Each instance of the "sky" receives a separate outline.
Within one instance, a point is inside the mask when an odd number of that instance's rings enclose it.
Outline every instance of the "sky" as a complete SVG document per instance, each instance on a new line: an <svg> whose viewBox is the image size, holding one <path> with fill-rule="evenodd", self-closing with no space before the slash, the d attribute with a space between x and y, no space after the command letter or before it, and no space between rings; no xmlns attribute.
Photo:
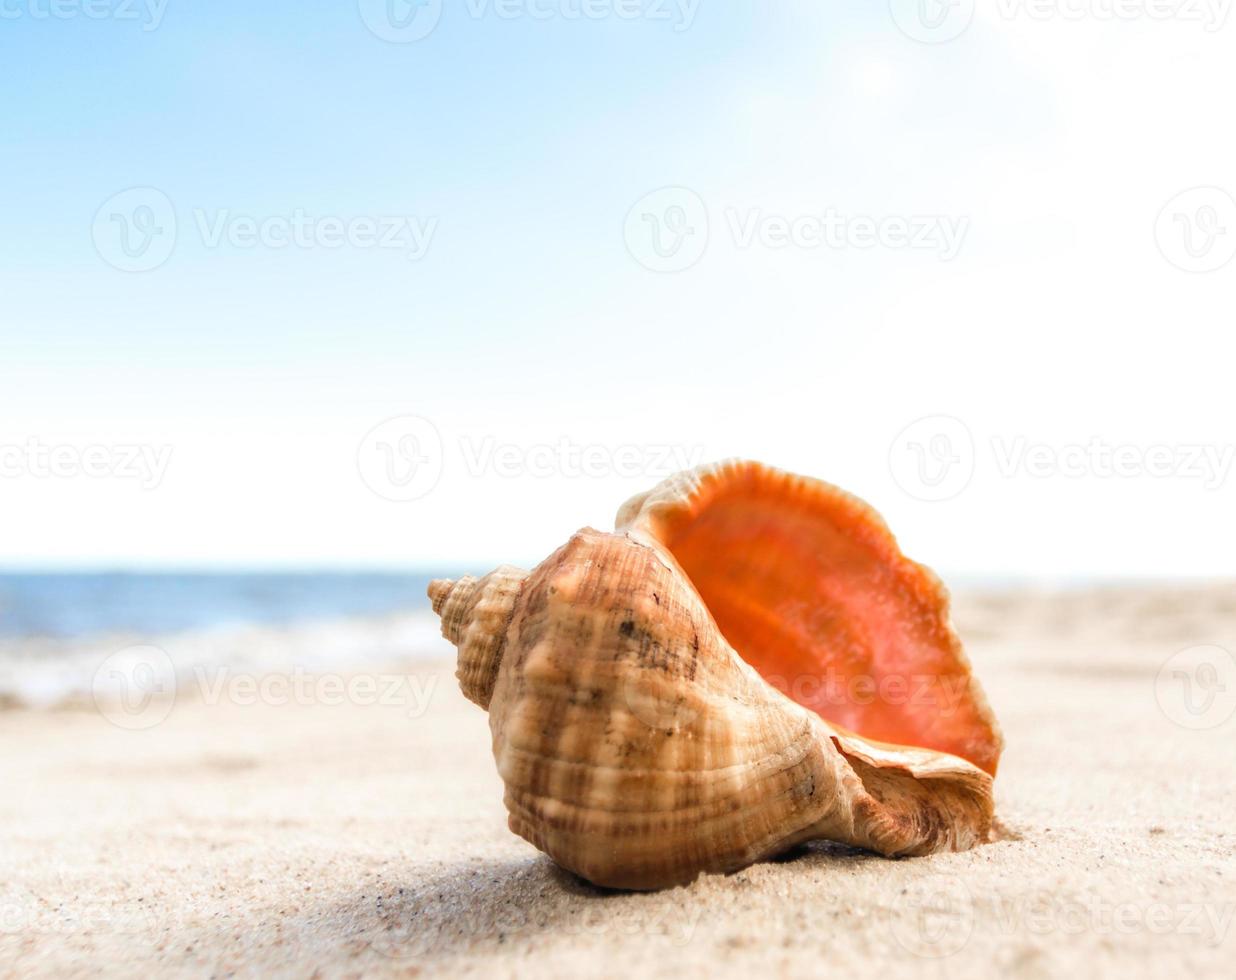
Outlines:
<svg viewBox="0 0 1236 980"><path fill-rule="evenodd" d="M457 568L540 561L580 526L610 527L620 502L688 464L741 455L823 478L861 495L882 512L910 555L952 574L1023 577L1230 576L1236 545L1236 431L1233 427L1236 143L1228 102L1236 86L1236 32L1225 0L759 3L695 0L322 0L194 3L171 0L0 0L0 479L0 565L12 568Z"/></svg>

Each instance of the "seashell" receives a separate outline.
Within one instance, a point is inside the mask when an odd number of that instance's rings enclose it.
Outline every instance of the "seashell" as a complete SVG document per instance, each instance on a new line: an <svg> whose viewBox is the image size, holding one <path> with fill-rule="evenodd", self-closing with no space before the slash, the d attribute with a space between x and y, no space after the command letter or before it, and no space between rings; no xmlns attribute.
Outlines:
<svg viewBox="0 0 1236 980"><path fill-rule="evenodd" d="M905 558L875 510L837 487L751 462L729 461L678 474L620 508L615 533L583 529L530 573L506 565L480 579L436 580L428 590L445 635L458 649L458 679L466 696L488 711L495 759L504 784L510 827L564 867L601 886L647 890L689 882L702 872L731 872L812 839L829 839L895 857L964 849L991 839L993 781L1002 738L949 620L947 591L931 571Z"/></svg>

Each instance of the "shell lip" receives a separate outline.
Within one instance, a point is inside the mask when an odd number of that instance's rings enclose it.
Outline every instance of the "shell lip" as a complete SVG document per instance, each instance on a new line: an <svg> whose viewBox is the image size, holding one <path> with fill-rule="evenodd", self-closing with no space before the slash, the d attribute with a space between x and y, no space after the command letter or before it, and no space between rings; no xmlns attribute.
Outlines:
<svg viewBox="0 0 1236 980"><path fill-rule="evenodd" d="M949 589L932 569L904 556L885 520L868 502L832 484L737 456L684 471L625 501L616 514L616 530L639 542L653 547L666 564L680 572L713 618L714 625L725 634L706 589L675 550L685 533L717 502L749 492L807 507L819 506L822 521L844 519L829 530L848 534L854 545L890 572L888 576L912 597L915 609L931 617L939 661L924 667L936 694L948 700L959 698L970 712L972 731L954 734L942 743L929 716L912 722L909 705L899 710L908 720L903 724L884 723L883 728L920 728L919 737L932 733L925 746L918 738L890 740L862 733L863 724L856 724L853 709L842 727L821 708L790 695L790 700L812 711L830 725L855 731L867 742L936 752L968 762L994 778L1004 742L1000 726L974 673L952 620ZM911 647L909 653L894 654L890 659L906 674L917 667ZM737 656L764 674L764 670L743 653L743 642L730 642Z"/></svg>

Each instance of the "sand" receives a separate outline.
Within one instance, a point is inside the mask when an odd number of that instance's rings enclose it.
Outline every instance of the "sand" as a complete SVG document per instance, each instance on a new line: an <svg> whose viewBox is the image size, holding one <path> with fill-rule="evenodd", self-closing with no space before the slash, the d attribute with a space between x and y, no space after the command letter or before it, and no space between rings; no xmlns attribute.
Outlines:
<svg viewBox="0 0 1236 980"><path fill-rule="evenodd" d="M383 975L644 976L1231 976L1236 949L1236 676L1214 652L1187 653L1159 672L1176 652L1203 643L1236 650L1236 588L1197 587L961 597L956 619L1009 742L996 787L1004 840L966 853L893 861L824 843L729 876L707 876L688 887L650 894L603 893L577 880L508 832L483 713L460 697L447 660L410 667L419 687L338 699L320 684L250 702L243 686L213 703L183 695L160 725L125 731L94 710L0 711L0 974L19 976L379 976ZM1211 695L1185 703L1180 666ZM1188 673L1208 658L1220 669Z"/></svg>

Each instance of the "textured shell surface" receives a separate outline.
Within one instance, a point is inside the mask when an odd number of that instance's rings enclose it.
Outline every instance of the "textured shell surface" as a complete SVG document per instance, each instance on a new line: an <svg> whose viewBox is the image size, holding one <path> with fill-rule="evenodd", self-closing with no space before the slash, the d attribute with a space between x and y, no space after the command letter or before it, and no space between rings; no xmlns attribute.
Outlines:
<svg viewBox="0 0 1236 980"><path fill-rule="evenodd" d="M505 565L481 579L434 582L429 592L446 636L459 647L458 676L466 696L488 709L494 756L504 784L510 827L565 867L602 886L651 889L688 882L702 872L729 872L813 838L836 840L892 856L970 847L989 838L992 815L991 782L1000 750L999 732L948 620L947 595L933 574L903 557L875 511L838 489L754 463L726 462L683 473L622 506L614 533L583 529L529 574Z"/></svg>

